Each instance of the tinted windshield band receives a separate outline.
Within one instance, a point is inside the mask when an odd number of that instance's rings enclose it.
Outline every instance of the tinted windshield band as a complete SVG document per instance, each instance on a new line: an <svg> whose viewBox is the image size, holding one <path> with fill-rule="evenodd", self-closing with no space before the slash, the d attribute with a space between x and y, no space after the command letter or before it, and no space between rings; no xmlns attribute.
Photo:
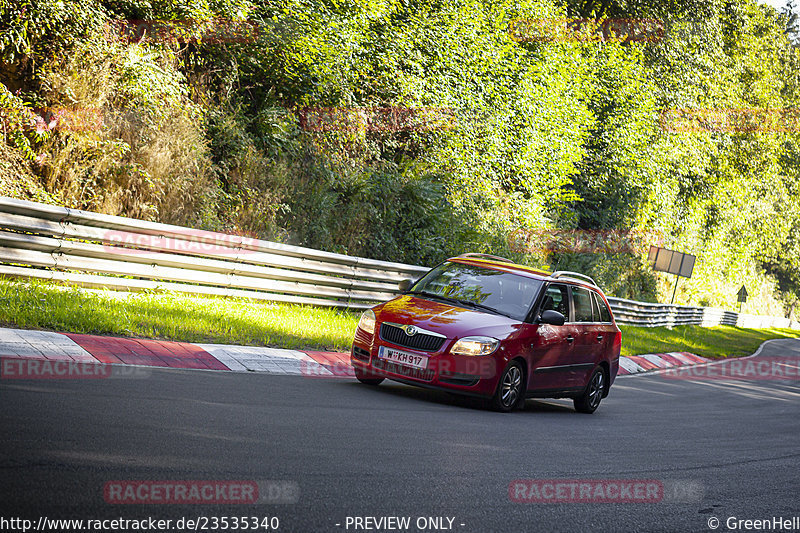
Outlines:
<svg viewBox="0 0 800 533"><path fill-rule="evenodd" d="M541 281L516 274L473 265L454 262L446 262L433 269L413 286L411 293L427 293L433 298L453 301L454 305L462 304L466 307L493 312L521 321L525 319L542 285Z"/></svg>

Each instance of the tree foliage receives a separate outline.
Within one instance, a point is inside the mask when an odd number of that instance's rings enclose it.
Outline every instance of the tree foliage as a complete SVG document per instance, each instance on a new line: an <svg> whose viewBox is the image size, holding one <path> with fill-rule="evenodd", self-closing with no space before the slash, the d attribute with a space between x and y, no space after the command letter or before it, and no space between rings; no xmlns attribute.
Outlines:
<svg viewBox="0 0 800 533"><path fill-rule="evenodd" d="M673 110L790 109L800 107L796 7L791 3L781 14L752 0L271 0L21 0L0 0L0 89L6 142L45 192L71 205L213 229L249 232L267 238L377 258L429 264L468 250L501 253L541 267L580 269L597 277L610 293L633 298L664 299L674 280L653 273L643 253L521 253L510 248L509 237L521 229L656 231L663 245L698 255L694 277L680 282L680 302L732 306L740 284L749 285L752 312L791 312L800 293L800 191L798 125L792 131L723 130L672 131L664 125L664 113ZM561 21L568 17L597 21L598 26L618 19L660 21L662 32L647 41L568 30L566 40L520 39L509 30L516 20ZM57 106L103 109L106 120L102 129L84 132L36 127L27 118ZM145 20L189 32L170 34L151 29L140 39L115 31L127 22ZM255 31L245 34L230 33L243 24ZM325 127L309 127L310 116Z"/></svg>

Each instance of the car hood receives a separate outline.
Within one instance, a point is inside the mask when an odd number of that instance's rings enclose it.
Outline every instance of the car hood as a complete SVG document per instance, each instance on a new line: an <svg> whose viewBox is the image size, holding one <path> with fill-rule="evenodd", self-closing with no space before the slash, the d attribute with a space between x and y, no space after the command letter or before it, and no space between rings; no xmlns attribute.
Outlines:
<svg viewBox="0 0 800 533"><path fill-rule="evenodd" d="M459 307L445 303L411 295L403 295L373 309L378 322L392 322L405 325L411 324L424 329L444 335L450 339L458 338L470 335L485 335L498 338L502 338L516 331L521 327L522 323L505 316Z"/></svg>

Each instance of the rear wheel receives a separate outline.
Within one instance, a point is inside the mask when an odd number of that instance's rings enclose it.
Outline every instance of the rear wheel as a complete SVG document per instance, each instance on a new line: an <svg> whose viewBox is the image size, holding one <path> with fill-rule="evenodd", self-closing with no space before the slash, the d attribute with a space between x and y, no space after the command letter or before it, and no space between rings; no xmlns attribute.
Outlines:
<svg viewBox="0 0 800 533"><path fill-rule="evenodd" d="M573 400L576 411L589 414L593 413L598 407L604 394L607 380L604 370L598 367L594 370L584 391L579 397Z"/></svg>
<svg viewBox="0 0 800 533"><path fill-rule="evenodd" d="M358 381L364 384L376 386L383 382L385 378L381 377L376 377L373 373L366 371L360 369L356 367L354 371L355 376Z"/></svg>
<svg viewBox="0 0 800 533"><path fill-rule="evenodd" d="M522 365L518 362L512 361L506 368L501 376L497 389L491 401L491 405L495 410L503 412L509 412L515 409L524 399L524 383Z"/></svg>

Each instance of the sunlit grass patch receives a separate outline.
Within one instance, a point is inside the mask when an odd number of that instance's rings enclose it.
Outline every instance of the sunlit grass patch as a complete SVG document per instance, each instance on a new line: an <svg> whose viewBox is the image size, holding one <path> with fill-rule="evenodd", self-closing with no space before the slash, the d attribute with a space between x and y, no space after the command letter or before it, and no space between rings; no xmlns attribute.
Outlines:
<svg viewBox="0 0 800 533"><path fill-rule="evenodd" d="M630 355L684 351L712 359L747 356L753 354L760 344L767 340L777 338L791 338L800 336L800 331L788 329L748 329L729 326L706 327L696 326L676 326L672 330L664 327L652 328L621 326L623 334L622 355Z"/></svg>
<svg viewBox="0 0 800 533"><path fill-rule="evenodd" d="M358 313L332 309L214 297L201 297L164 293L119 293L112 291L86 291L38 281L29 282L0 278L0 322L15 327L77 333L104 334L183 341L348 351L358 319Z"/></svg>
<svg viewBox="0 0 800 533"><path fill-rule="evenodd" d="M265 346L285 348L349 351L360 313L334 309L213 297L199 297L170 293L121 293L113 291L86 291L49 282L16 280L0 277L0 323L19 328L51 330L65 332L152 338L180 341ZM673 329L622 326L623 336L622 355L684 351L711 358L738 357L752 354L765 339L798 337L800 332L786 329L747 329L725 326L706 328L698 326L680 326Z"/></svg>

